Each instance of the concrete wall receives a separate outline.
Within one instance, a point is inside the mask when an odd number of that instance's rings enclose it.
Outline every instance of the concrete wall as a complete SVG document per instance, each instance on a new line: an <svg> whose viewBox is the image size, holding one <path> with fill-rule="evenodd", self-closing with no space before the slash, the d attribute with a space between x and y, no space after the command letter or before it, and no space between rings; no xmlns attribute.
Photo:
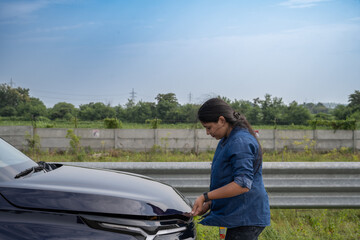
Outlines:
<svg viewBox="0 0 360 240"><path fill-rule="evenodd" d="M360 131L342 130L332 131L334 130L259 130L260 137L259 138L261 142L264 149L271 150L281 150L285 148L295 150L303 150L307 147L312 148L319 151L326 151L331 150L335 148L338 149L344 147L354 149L360 149Z"/></svg>
<svg viewBox="0 0 360 240"><path fill-rule="evenodd" d="M28 134L33 135L33 128L30 126L0 126L0 137L12 144L15 147L19 149L23 149L27 144L25 136Z"/></svg>
<svg viewBox="0 0 360 240"><path fill-rule="evenodd" d="M163 149L172 150L201 152L215 149L218 141L207 135L204 129L104 129L74 129L74 133L81 138L80 142L83 147L90 147L95 150L109 149L113 148L134 151L149 151L155 146L159 146ZM321 151L328 151L335 148L339 149L343 147L360 150L360 131L342 130L335 131L331 130L259 130L259 138L264 150L275 150L280 151L285 148L291 150L303 150L306 148L310 148ZM40 143L43 150L50 149L66 150L70 147L69 141L66 137L68 129L42 128L34 129L29 126L0 126L0 136L18 148L25 148L27 145L25 137L27 133L31 135L36 134L40 137Z"/></svg>

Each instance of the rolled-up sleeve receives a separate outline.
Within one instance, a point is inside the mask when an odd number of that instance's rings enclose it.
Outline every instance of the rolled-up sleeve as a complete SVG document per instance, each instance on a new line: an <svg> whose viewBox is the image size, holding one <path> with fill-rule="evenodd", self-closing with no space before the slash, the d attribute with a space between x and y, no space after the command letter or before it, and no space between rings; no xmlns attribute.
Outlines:
<svg viewBox="0 0 360 240"><path fill-rule="evenodd" d="M257 147L252 143L247 142L249 141L244 141L241 139L235 139L237 140L232 142L230 148L231 148L230 152L232 152L230 159L232 165L233 173L232 171L234 182L241 186L241 187L251 189L253 181L253 174L254 170L253 168L256 157L256 152Z"/></svg>

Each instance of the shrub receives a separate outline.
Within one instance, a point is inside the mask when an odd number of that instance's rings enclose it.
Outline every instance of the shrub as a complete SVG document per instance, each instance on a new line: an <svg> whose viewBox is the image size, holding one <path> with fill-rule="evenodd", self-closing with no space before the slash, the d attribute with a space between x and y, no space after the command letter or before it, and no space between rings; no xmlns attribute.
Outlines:
<svg viewBox="0 0 360 240"><path fill-rule="evenodd" d="M317 128L317 126L324 126L332 128L334 131L339 130L355 130L356 128L356 120L351 119L347 120L325 120L317 119L313 120L310 120L309 123L313 130Z"/></svg>
<svg viewBox="0 0 360 240"><path fill-rule="evenodd" d="M153 119L148 119L144 122L151 124L150 125L152 129L157 129L159 126L162 120L157 118Z"/></svg>
<svg viewBox="0 0 360 240"><path fill-rule="evenodd" d="M70 146L72 150L72 153L77 154L75 153L79 153L81 149L80 144L80 137L76 135L72 129L69 129L67 132L66 138L69 138L70 140Z"/></svg>
<svg viewBox="0 0 360 240"><path fill-rule="evenodd" d="M111 129L122 128L122 122L115 118L105 118L104 120L104 124L106 129Z"/></svg>
<svg viewBox="0 0 360 240"><path fill-rule="evenodd" d="M26 132L25 139L27 143L28 149L28 150L34 154L36 153L40 153L41 146L40 143L40 139L39 135L35 134L34 136L31 136L29 132Z"/></svg>

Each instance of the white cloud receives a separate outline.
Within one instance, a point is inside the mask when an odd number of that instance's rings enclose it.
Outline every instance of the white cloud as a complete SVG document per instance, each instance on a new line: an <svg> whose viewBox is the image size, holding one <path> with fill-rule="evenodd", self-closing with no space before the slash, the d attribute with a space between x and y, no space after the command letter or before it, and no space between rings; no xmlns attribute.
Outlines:
<svg viewBox="0 0 360 240"><path fill-rule="evenodd" d="M283 6L291 8L306 8L313 7L319 4L319 3L328 1L330 0L290 0L280 3L281 6Z"/></svg>
<svg viewBox="0 0 360 240"><path fill-rule="evenodd" d="M27 0L21 1L14 1L10 0L6 1L7 0L0 2L0 19L10 19L27 17L28 16L43 8L45 8L49 5L54 4L60 4L69 2L69 0L45 0L25 1Z"/></svg>
<svg viewBox="0 0 360 240"><path fill-rule="evenodd" d="M71 25L58 26L50 28L40 28L36 29L36 32L40 33L41 32L50 32L61 31L65 31L77 29L87 26L95 25L95 23L93 22L90 22L86 23L82 23Z"/></svg>
<svg viewBox="0 0 360 240"><path fill-rule="evenodd" d="M12 18L17 17L19 17L30 14L38 10L47 6L48 2L49 1L40 0L39 1L23 2L12 2L14 1L0 3L0 15L2 19Z"/></svg>

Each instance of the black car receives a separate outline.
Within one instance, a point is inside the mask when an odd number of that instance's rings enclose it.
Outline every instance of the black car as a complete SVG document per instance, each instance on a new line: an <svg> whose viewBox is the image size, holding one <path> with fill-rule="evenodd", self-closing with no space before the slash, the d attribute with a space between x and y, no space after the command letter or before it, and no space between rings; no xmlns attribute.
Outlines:
<svg viewBox="0 0 360 240"><path fill-rule="evenodd" d="M196 239L196 234L193 219L189 214L191 207L189 201L173 187L144 176L124 172L86 168L41 162L37 163L0 138L0 239L5 240L45 240L49 239L54 240L66 239L71 240L89 240L93 239L110 240L159 240Z"/></svg>

